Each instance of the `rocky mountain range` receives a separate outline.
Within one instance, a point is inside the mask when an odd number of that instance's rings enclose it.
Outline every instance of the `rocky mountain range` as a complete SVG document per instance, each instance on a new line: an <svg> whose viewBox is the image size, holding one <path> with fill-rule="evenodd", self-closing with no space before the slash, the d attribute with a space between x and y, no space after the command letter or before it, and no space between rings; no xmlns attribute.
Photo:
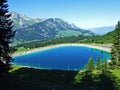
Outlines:
<svg viewBox="0 0 120 90"><path fill-rule="evenodd" d="M55 18L41 19L35 19L25 16L27 15L17 13L15 12L11 12L12 17L11 17L14 23L14 28L16 31L15 39L19 41L19 40L24 41L38 40L42 40L49 39L57 37L70 36L76 36L80 35L87 36L92 36L95 34L89 30L85 30L78 27L73 24L69 24L69 23L59 18Z"/></svg>
<svg viewBox="0 0 120 90"><path fill-rule="evenodd" d="M15 30L22 28L24 28L39 22L43 20L42 19L36 18L35 19L33 18L27 17L26 15L19 13L14 12L10 12L11 16L12 21L13 19L14 27Z"/></svg>

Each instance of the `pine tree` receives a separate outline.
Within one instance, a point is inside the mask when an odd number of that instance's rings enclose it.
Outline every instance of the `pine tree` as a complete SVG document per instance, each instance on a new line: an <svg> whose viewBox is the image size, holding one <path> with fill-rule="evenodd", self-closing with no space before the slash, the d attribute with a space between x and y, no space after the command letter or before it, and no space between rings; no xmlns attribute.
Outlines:
<svg viewBox="0 0 120 90"><path fill-rule="evenodd" d="M106 73L109 69L107 59L105 59L102 61L102 65L101 69L103 73Z"/></svg>
<svg viewBox="0 0 120 90"><path fill-rule="evenodd" d="M90 57L90 58L87 65L87 69L91 71L92 70L94 69L94 61L92 57Z"/></svg>
<svg viewBox="0 0 120 90"><path fill-rule="evenodd" d="M11 40L14 35L15 31L13 31L12 27L13 29L13 23L11 19L10 18L11 15L10 15L8 11L8 7L7 0L0 0L0 73L7 72L10 68L10 63L12 59L12 57L10 55L11 51L12 53L13 48L10 46Z"/></svg>
<svg viewBox="0 0 120 90"><path fill-rule="evenodd" d="M116 30L116 33L114 37L114 41L111 52L111 65L114 66L118 66L116 67L120 66L120 21L119 21L117 26L116 27L115 32Z"/></svg>
<svg viewBox="0 0 120 90"><path fill-rule="evenodd" d="M99 56L96 63L96 69L99 70L101 69L101 58Z"/></svg>

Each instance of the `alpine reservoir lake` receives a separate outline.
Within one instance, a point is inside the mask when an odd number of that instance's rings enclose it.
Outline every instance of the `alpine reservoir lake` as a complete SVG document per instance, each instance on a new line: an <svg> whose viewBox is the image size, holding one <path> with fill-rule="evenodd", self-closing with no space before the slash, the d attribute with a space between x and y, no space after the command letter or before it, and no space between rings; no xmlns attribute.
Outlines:
<svg viewBox="0 0 120 90"><path fill-rule="evenodd" d="M77 70L84 69L84 67L87 63L90 57L93 57L95 64L98 57L102 58L101 59L101 60L105 60L105 59L109 60L110 58L110 54L107 52L101 50L95 49L89 47L83 46L61 46L59 47L51 48L49 49L36 52L35 52L28 54L23 55L14 57L14 59L13 63L17 65L27 66L29 67L38 68L54 70Z"/></svg>

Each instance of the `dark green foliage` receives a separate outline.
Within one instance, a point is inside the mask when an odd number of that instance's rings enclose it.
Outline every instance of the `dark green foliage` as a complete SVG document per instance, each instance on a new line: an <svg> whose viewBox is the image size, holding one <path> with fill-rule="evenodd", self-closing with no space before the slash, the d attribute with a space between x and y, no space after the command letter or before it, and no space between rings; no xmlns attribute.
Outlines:
<svg viewBox="0 0 120 90"><path fill-rule="evenodd" d="M91 72L87 70L88 71L80 72L75 76L76 78L74 79L75 85L78 89L79 87L79 90L120 90L116 88L119 88L115 86L117 86L115 79L117 78L112 74L112 73L107 71L104 73L100 72L100 71L95 73L94 75L94 72L96 71ZM79 77L79 81L78 78L76 77ZM77 80L75 79L77 78Z"/></svg>
<svg viewBox="0 0 120 90"><path fill-rule="evenodd" d="M92 73L88 71L83 72L84 74L81 79L79 84L76 86L79 86L79 89L84 90L91 90L96 89L96 86Z"/></svg>
<svg viewBox="0 0 120 90"><path fill-rule="evenodd" d="M116 30L115 28L116 32L114 36L114 40L111 52L111 63L109 63L113 66L120 67L120 22L119 20L117 27L116 25Z"/></svg>
<svg viewBox="0 0 120 90"><path fill-rule="evenodd" d="M10 52L14 51L13 50L11 46L10 48L10 44L9 46L12 37L14 36L14 32L12 30L13 26L12 22L13 23L10 18L10 16L12 15L8 14L8 5L6 4L7 2L7 0L0 0L0 73L3 72L7 72L9 70L10 62L12 59L10 55L9 56Z"/></svg>

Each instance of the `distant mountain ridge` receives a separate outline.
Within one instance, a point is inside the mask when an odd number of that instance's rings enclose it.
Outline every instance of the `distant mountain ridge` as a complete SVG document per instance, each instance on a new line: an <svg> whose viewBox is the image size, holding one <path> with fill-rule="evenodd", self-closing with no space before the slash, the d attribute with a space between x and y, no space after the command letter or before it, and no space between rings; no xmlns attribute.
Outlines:
<svg viewBox="0 0 120 90"><path fill-rule="evenodd" d="M115 28L115 26L105 26L103 27L91 28L90 30L95 33L101 35L103 35L114 30Z"/></svg>
<svg viewBox="0 0 120 90"><path fill-rule="evenodd" d="M14 23L14 28L16 31L15 39L18 41L20 40L23 41L41 40L49 39L57 37L76 36L80 35L87 36L91 36L95 35L94 33L89 30L85 30L78 27L73 24L69 24L69 23L65 21L60 18L56 18L40 19L35 19L25 16L27 15L17 13L15 12L11 12L12 16L13 17L11 17ZM68 34L69 32L69 36Z"/></svg>

